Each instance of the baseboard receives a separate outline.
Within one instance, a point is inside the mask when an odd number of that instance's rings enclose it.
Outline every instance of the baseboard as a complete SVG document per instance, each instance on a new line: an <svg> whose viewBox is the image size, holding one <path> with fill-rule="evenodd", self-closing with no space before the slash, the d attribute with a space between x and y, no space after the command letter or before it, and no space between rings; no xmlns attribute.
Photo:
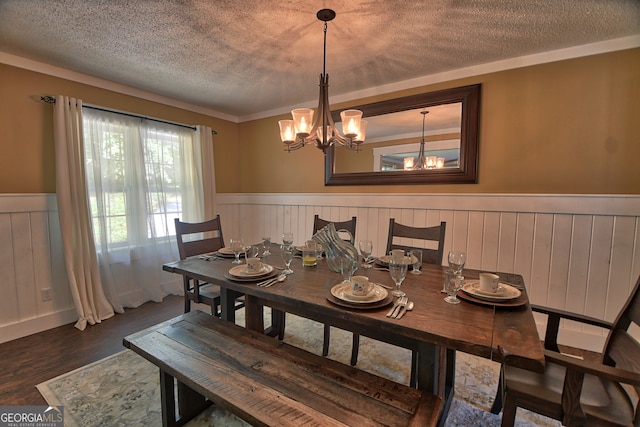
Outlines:
<svg viewBox="0 0 640 427"><path fill-rule="evenodd" d="M78 319L76 311L73 307L59 312L53 313L40 317L29 319L16 323L7 325L0 327L0 344L57 327L73 323Z"/></svg>

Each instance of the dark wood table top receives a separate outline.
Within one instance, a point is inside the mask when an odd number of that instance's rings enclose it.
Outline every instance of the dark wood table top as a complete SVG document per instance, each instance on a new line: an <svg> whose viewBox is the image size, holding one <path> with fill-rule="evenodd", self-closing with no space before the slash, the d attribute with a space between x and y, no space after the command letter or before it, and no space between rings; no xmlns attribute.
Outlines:
<svg viewBox="0 0 640 427"><path fill-rule="evenodd" d="M384 341L387 336L390 342L422 342L464 352L536 371L542 371L544 366L543 350L529 303L514 307L498 307L465 301L455 305L446 303L441 292L444 266L424 264L421 275L408 274L402 285L410 300L415 302L414 309L399 320L391 319L385 316L390 306L367 310L347 308L330 302L328 298L331 287L341 282L341 274L330 271L324 259L313 267L303 267L301 258L294 258L292 265L294 272L283 282L267 288L258 287L251 283L238 283L226 279L225 275L233 265L230 259L205 260L193 258L165 264L163 270L218 284L223 288L240 292L261 304ZM391 286L393 282L388 271L359 268L355 275L367 275L371 281ZM503 281L518 287L526 298L523 278L519 275L499 273ZM276 247L263 261L276 266L284 266ZM479 271L465 270L464 274L466 279L477 278Z"/></svg>

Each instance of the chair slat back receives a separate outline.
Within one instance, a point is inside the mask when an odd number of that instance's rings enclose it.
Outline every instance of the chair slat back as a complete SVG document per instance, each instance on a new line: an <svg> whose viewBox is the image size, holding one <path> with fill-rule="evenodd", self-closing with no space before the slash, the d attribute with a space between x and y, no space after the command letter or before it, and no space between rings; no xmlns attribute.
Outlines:
<svg viewBox="0 0 640 427"><path fill-rule="evenodd" d="M640 374L640 343L634 335L637 337L640 332L640 277L639 277L631 294L613 324L605 345L602 362L607 365L614 366ZM636 387L636 392L640 394L640 388Z"/></svg>
<svg viewBox="0 0 640 427"><path fill-rule="evenodd" d="M350 232L352 237L351 242L353 244L355 240L356 224L356 218L354 215L351 220L343 221L342 222L330 221L319 218L318 213L314 217L314 221L313 234L315 234L320 230L330 223L333 223L337 231L338 230L346 230Z"/></svg>
<svg viewBox="0 0 640 427"><path fill-rule="evenodd" d="M441 222L439 226L425 227L416 227L408 226L396 223L394 218L390 218L388 238L386 253L387 254L394 249L402 249L406 252L416 249L423 250L422 262L441 265L443 258L445 231L446 233L446 222ZM395 243L395 237L422 240L426 242L432 242L435 248L411 246Z"/></svg>
<svg viewBox="0 0 640 427"><path fill-rule="evenodd" d="M174 220L179 253L181 260L191 256L212 252L224 247L224 240L222 232L220 216L218 214L215 218L205 221L197 223L191 223L183 222L176 218Z"/></svg>

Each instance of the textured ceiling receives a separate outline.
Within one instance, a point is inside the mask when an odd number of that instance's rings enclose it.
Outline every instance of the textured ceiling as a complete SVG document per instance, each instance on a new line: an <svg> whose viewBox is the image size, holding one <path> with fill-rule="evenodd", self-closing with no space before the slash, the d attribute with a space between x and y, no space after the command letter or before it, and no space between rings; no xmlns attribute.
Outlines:
<svg viewBox="0 0 640 427"><path fill-rule="evenodd" d="M313 106L317 97L318 76L322 72L323 24L315 18L316 11L325 7L334 9L338 16L329 23L327 62L332 97L462 68L597 42L640 35L640 0L345 0L341 1L281 0L181 0L0 0L0 51L109 80L231 115L241 119L303 103Z"/></svg>

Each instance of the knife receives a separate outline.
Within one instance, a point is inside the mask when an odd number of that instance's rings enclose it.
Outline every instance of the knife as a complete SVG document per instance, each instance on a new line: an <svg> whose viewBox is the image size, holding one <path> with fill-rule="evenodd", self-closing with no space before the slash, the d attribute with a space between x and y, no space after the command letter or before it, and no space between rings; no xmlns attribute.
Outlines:
<svg viewBox="0 0 640 427"><path fill-rule="evenodd" d="M401 298L398 298L391 309L387 312L386 317L391 317L391 316L396 309L397 309L400 304Z"/></svg>
<svg viewBox="0 0 640 427"><path fill-rule="evenodd" d="M412 309L413 307L413 302L409 302L404 306L402 307L400 311L395 318L397 319L401 319L407 311Z"/></svg>

